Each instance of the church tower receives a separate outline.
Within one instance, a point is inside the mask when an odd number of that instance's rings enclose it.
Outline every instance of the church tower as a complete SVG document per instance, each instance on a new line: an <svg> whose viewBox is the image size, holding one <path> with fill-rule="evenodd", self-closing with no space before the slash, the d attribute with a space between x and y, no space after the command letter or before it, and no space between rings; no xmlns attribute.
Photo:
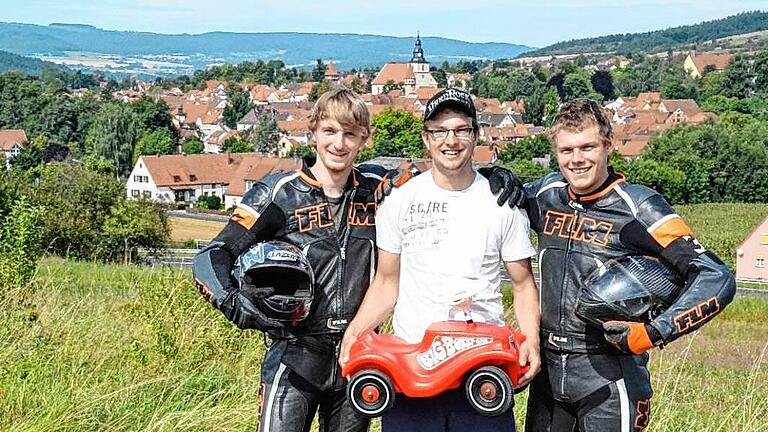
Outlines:
<svg viewBox="0 0 768 432"><path fill-rule="evenodd" d="M414 73L429 73L429 64L424 57L424 54L419 34L417 31L417 38L415 43L412 57L410 61Z"/></svg>

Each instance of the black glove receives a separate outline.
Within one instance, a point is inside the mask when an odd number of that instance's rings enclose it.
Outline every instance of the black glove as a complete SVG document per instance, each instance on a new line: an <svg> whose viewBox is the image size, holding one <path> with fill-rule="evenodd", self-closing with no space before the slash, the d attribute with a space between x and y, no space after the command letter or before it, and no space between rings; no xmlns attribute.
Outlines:
<svg viewBox="0 0 768 432"><path fill-rule="evenodd" d="M604 334L605 339L615 347L625 353L639 355L654 347L660 338L658 331L650 325L636 322L616 321L608 321L603 324Z"/></svg>
<svg viewBox="0 0 768 432"><path fill-rule="evenodd" d="M374 199L377 204L381 204L384 200L391 192L393 188L399 187L406 183L407 181L421 173L418 167L414 163L410 163L406 166L388 171L374 191Z"/></svg>
<svg viewBox="0 0 768 432"><path fill-rule="evenodd" d="M503 206L506 202L512 208L518 207L525 208L527 201L522 181L510 171L505 168L497 166L489 166L478 169L478 172L489 181L492 194L499 194L497 202L499 206Z"/></svg>
<svg viewBox="0 0 768 432"><path fill-rule="evenodd" d="M242 288L233 295L233 311L232 322L242 329L255 329L267 332L281 331L285 329L285 323L268 317L254 305L254 302L267 297L274 293L274 288L270 287L258 287L251 285L243 284Z"/></svg>

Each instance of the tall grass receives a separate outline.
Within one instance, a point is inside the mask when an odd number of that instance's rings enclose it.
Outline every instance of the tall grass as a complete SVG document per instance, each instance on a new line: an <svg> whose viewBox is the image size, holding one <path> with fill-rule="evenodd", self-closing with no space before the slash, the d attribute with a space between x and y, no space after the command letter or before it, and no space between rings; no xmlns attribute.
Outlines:
<svg viewBox="0 0 768 432"><path fill-rule="evenodd" d="M260 360L265 347L260 333L238 331L197 295L187 271L82 263L47 258L39 267L32 297L23 303L3 301L0 308L0 431L254 431L256 426ZM766 300L740 298L719 317L696 336L677 341L664 350L653 352L651 366L655 391L650 431L763 431L762 414L768 407L767 361L766 356L768 305ZM525 409L525 394L519 395L516 413L521 427Z"/></svg>

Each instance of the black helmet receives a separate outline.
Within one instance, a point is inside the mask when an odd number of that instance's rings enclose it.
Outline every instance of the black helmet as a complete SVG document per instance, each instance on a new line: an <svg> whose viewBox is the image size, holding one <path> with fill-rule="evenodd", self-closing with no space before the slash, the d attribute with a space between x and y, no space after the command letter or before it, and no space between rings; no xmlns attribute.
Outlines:
<svg viewBox="0 0 768 432"><path fill-rule="evenodd" d="M294 323L304 320L309 314L314 294L314 274L306 256L297 246L281 241L269 241L254 245L240 256L235 264L233 275L242 288L248 287L257 290L264 287L273 288L274 292L270 295L265 297L257 296L248 296L255 306L268 317L280 321ZM247 291L243 294L248 295Z"/></svg>
<svg viewBox="0 0 768 432"><path fill-rule="evenodd" d="M629 256L608 261L588 276L579 295L576 308L576 314L585 321L601 327L603 323L614 320L640 322L649 322L669 307L677 298L682 290L683 284L674 272L654 258L643 256Z"/></svg>

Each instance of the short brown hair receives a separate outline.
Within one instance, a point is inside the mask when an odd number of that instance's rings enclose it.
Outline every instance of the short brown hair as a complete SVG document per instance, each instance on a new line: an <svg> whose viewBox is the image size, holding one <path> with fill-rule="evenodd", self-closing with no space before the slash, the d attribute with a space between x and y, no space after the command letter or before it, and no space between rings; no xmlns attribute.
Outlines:
<svg viewBox="0 0 768 432"><path fill-rule="evenodd" d="M316 101L309 119L309 129L314 132L319 122L325 119L332 119L338 121L344 129L363 131L366 138L370 135L370 115L367 106L363 100L359 95L352 91L343 87L339 87L325 93Z"/></svg>
<svg viewBox="0 0 768 432"><path fill-rule="evenodd" d="M549 139L553 146L555 145L555 139L559 132L563 130L574 132L580 132L590 127L597 126L600 138L603 145L608 146L612 143L613 133L610 121L602 107L596 101L585 99L579 99L562 104L552 124L547 133Z"/></svg>

